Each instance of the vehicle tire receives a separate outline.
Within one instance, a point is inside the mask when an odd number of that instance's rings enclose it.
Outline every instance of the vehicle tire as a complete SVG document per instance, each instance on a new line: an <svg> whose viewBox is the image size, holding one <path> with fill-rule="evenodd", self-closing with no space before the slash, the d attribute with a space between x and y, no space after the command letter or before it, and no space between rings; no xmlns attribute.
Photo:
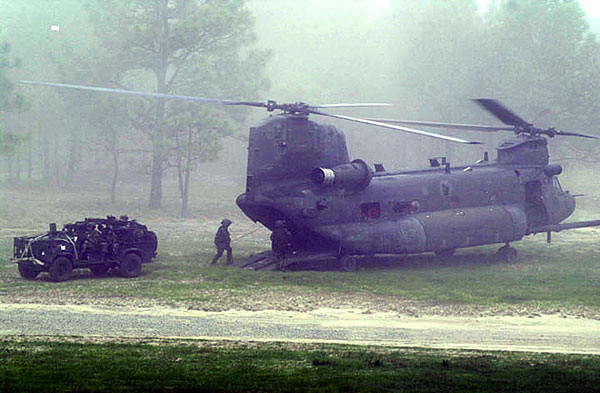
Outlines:
<svg viewBox="0 0 600 393"><path fill-rule="evenodd" d="M126 278L131 278L136 277L140 274L142 266L142 260L138 253L130 252L125 255L120 263L119 268L120 275Z"/></svg>
<svg viewBox="0 0 600 393"><path fill-rule="evenodd" d="M109 267L105 265L99 265L95 266L91 266L90 269L93 276L97 276L97 277L106 275L109 269Z"/></svg>
<svg viewBox="0 0 600 393"><path fill-rule="evenodd" d="M56 282L60 282L68 280L71 275L73 266L71 260L66 257L58 256L60 257L55 258L52 264L49 269L49 274L51 279Z"/></svg>
<svg viewBox="0 0 600 393"><path fill-rule="evenodd" d="M29 280L33 280L34 279L39 275L40 271L40 270L36 268L29 263L25 262L22 262L18 264L18 270L22 278Z"/></svg>
<svg viewBox="0 0 600 393"><path fill-rule="evenodd" d="M356 271L358 267L358 263L356 258L354 256L350 255L344 255L340 257L339 262L339 267L341 271L348 272L352 272Z"/></svg>

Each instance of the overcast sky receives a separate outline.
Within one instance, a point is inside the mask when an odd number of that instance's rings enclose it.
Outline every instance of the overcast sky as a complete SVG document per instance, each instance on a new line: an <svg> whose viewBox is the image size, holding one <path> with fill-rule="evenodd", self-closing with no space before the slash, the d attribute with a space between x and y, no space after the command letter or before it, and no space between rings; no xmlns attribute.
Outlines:
<svg viewBox="0 0 600 393"><path fill-rule="evenodd" d="M592 17L596 17L600 16L600 2L597 0L579 0L581 6L585 11L587 15Z"/></svg>
<svg viewBox="0 0 600 393"><path fill-rule="evenodd" d="M600 16L600 0L578 0L581 6L589 17L596 17ZM484 8L490 0L478 0L479 7ZM377 3L377 0L373 1Z"/></svg>

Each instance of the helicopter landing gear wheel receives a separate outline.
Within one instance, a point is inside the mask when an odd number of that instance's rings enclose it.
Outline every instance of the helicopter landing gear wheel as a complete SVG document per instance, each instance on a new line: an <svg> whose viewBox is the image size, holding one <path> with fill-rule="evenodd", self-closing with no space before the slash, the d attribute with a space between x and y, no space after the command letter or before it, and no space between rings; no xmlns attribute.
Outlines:
<svg viewBox="0 0 600 393"><path fill-rule="evenodd" d="M340 271L347 272L354 272L358 269L358 264L357 260L354 256L350 255L342 255L341 257L340 255L338 262Z"/></svg>
<svg viewBox="0 0 600 393"><path fill-rule="evenodd" d="M518 258L518 253L516 249L512 247L508 244L507 244L503 246L498 250L497 255L503 260L510 263L514 263L517 262Z"/></svg>

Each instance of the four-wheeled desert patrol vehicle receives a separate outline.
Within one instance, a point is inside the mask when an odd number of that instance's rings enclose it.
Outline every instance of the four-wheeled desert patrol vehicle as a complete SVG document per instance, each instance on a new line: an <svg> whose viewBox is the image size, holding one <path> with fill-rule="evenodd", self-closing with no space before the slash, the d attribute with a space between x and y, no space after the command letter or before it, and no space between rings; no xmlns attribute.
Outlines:
<svg viewBox="0 0 600 393"><path fill-rule="evenodd" d="M63 230L57 231L56 224L51 223L49 233L32 236L14 237L13 261L17 263L20 275L26 279L34 279L42 272L48 272L52 280L57 282L68 280L74 268L89 268L94 275L104 275L111 269L118 269L121 276L128 278L136 277L141 273L142 263L149 263L156 256L157 238L154 232L148 230L147 227L123 215L118 219L112 216L105 218L90 218L64 225Z"/></svg>

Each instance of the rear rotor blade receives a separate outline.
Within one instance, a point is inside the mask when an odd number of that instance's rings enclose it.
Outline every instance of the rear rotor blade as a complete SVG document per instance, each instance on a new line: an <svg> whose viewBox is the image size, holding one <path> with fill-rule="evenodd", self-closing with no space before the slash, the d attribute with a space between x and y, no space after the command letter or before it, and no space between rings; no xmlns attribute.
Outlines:
<svg viewBox="0 0 600 393"><path fill-rule="evenodd" d="M459 143L468 144L482 144L482 142L469 141L458 138L428 132L405 127L398 126L375 121L339 115L335 115L324 113L319 111L311 110L311 113L320 115L328 117L336 118L359 123L372 125L384 128L392 129L423 136Z"/></svg>
<svg viewBox="0 0 600 393"><path fill-rule="evenodd" d="M481 125L461 124L452 123L430 122L407 120L388 119L378 118L368 118L365 120L387 123L391 123L411 125L426 127L444 128L451 129L467 130L488 132L507 131L514 131L514 127Z"/></svg>
<svg viewBox="0 0 600 393"><path fill-rule="evenodd" d="M493 99L472 99L484 109L489 112L505 124L524 128L528 127L530 124L508 109L504 106L498 101Z"/></svg>
<svg viewBox="0 0 600 393"><path fill-rule="evenodd" d="M200 97L176 95L148 92L134 91L130 90L109 88L87 86L70 84L36 81L19 80L18 83L36 85L56 87L87 91L114 93L142 97L147 97L167 99L187 101L210 104L231 105L238 105L260 107L267 107L267 103L257 102L249 102L219 99Z"/></svg>
<svg viewBox="0 0 600 393"><path fill-rule="evenodd" d="M595 139L600 140L600 136L590 135L582 134L578 133L574 133L557 130L554 130L554 134L556 135L571 136L581 137L591 139Z"/></svg>

